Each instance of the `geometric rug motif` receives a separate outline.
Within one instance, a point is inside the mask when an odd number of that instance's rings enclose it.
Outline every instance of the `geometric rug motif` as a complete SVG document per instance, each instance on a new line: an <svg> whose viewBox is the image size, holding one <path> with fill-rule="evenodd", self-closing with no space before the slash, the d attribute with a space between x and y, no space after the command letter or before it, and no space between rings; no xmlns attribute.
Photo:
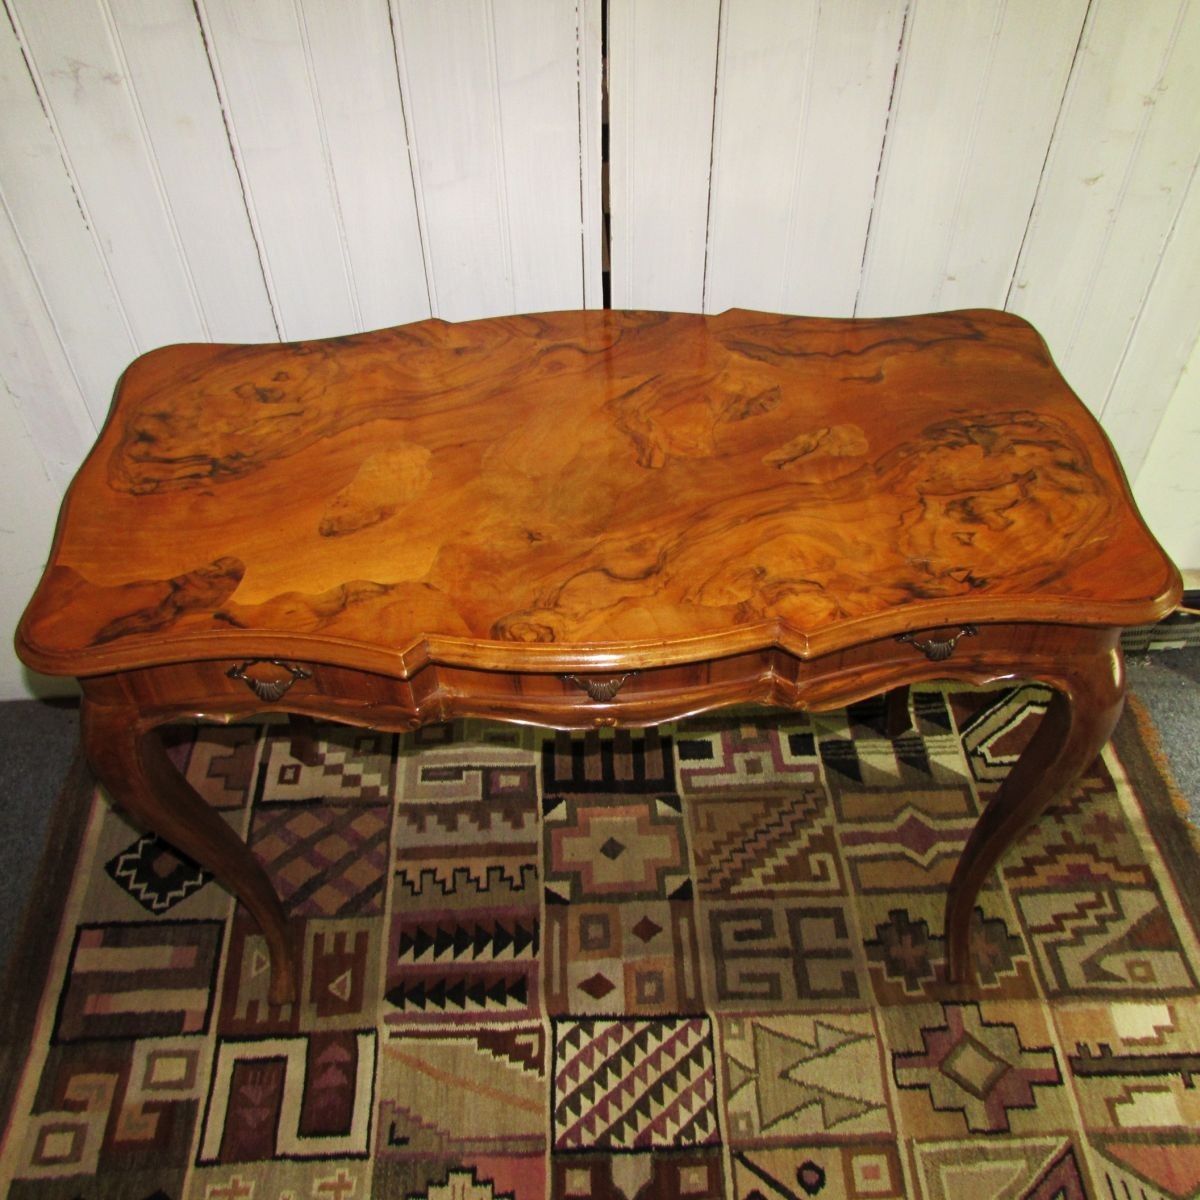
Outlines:
<svg viewBox="0 0 1200 1200"><path fill-rule="evenodd" d="M275 884L287 910L294 914L319 917L364 916L381 914L388 867L391 806L379 805L288 804L255 806L249 843Z"/></svg>
<svg viewBox="0 0 1200 1200"><path fill-rule="evenodd" d="M155 834L145 834L105 864L105 870L112 879L150 912L157 915L166 912L211 880L211 874Z"/></svg>
<svg viewBox="0 0 1200 1200"><path fill-rule="evenodd" d="M810 714L819 756L828 785L836 801L843 788L916 789L960 785L969 777L945 702L914 705L914 713L918 718L913 728L893 739L886 737L886 701L880 697L831 712Z"/></svg>
<svg viewBox="0 0 1200 1200"><path fill-rule="evenodd" d="M787 1147L741 1148L731 1151L735 1196L742 1200L774 1200L778 1197L793 1200L817 1197L821 1200L905 1200L915 1194L906 1184L903 1164L894 1140L859 1137L849 1142L809 1141L797 1140Z"/></svg>
<svg viewBox="0 0 1200 1200"><path fill-rule="evenodd" d="M255 1041L221 1041L218 1046L197 1162L228 1164L279 1158L302 1159L365 1156L369 1150L375 1058L375 1031L349 1031Z"/></svg>
<svg viewBox="0 0 1200 1200"><path fill-rule="evenodd" d="M1200 1129L1200 1004L1194 996L1179 1000L1122 1001L1104 1004L1065 1004L1056 1014L1056 1023L1081 1109L1090 1128L1126 1132L1132 1136L1154 1130L1160 1136L1175 1129Z"/></svg>
<svg viewBox="0 0 1200 1200"><path fill-rule="evenodd" d="M411 735L423 752L401 751L401 777L395 821L395 891L408 904L494 904L536 893L540 837L535 750L511 744L515 736L528 737L527 731L467 721L466 727L477 731L476 742L465 741L455 734L456 726L429 726Z"/></svg>
<svg viewBox="0 0 1200 1200"><path fill-rule="evenodd" d="M944 894L969 833L976 824L975 801L967 783L881 793L856 787L841 790L838 805L840 851L856 890L861 893L876 892L934 891Z"/></svg>
<svg viewBox="0 0 1200 1200"><path fill-rule="evenodd" d="M1025 685L1017 688L1003 688L977 693L959 692L955 698L963 745L974 779L984 785L996 785L1002 782L1028 742L1053 693L1042 685Z"/></svg>
<svg viewBox="0 0 1200 1200"><path fill-rule="evenodd" d="M1194 992L1198 982L1157 888L1102 886L1076 890L1022 890L1013 896L1047 995L1091 995L1108 997L1186 995Z"/></svg>
<svg viewBox="0 0 1200 1200"><path fill-rule="evenodd" d="M787 1016L728 1018L722 1024L728 1138L732 1146L761 1145L807 1136L891 1133L878 1035L871 1012L834 1012Z"/></svg>
<svg viewBox="0 0 1200 1200"><path fill-rule="evenodd" d="M672 793L655 796L619 794L604 796L588 793L580 796L557 794L546 799L544 817L546 828L544 883L549 903L568 904L606 899L623 902L661 899L690 900L693 890L690 876L686 835L679 797Z"/></svg>
<svg viewBox="0 0 1200 1200"><path fill-rule="evenodd" d="M1094 1135L1091 1146L1100 1160L1100 1174L1105 1196L1115 1196L1122 1200L1127 1196L1140 1200L1196 1200L1200 1195L1200 1136L1193 1127L1159 1131L1152 1139L1144 1133L1122 1136Z"/></svg>
<svg viewBox="0 0 1200 1200"><path fill-rule="evenodd" d="M543 882L546 904L545 1001L548 1013L681 1013L702 1011L698 941L685 827L677 794L624 794L614 780L604 795L597 780L592 789L580 795L560 793L546 799ZM613 766L625 775L623 756L614 753Z"/></svg>
<svg viewBox="0 0 1200 1200"><path fill-rule="evenodd" d="M239 723L220 727L206 726L173 727L168 733L166 739L172 758L184 773L188 782L214 808L240 808L246 806L253 794L259 756L265 742L263 725L256 723Z"/></svg>
<svg viewBox="0 0 1200 1200"><path fill-rule="evenodd" d="M192 1136L202 1098L205 1042L192 1036L53 1047L49 1055L42 1085L19 1140L6 1147L6 1159L27 1179L29 1191L16 1182L8 1195L56 1196L61 1193L61 1177L68 1173L90 1176L117 1174L138 1198L152 1194L156 1188L177 1195L187 1166ZM78 1183L71 1195L81 1194Z"/></svg>
<svg viewBox="0 0 1200 1200"><path fill-rule="evenodd" d="M274 726L264 742L255 798L256 803L292 803L317 800L333 804L390 804L394 794L398 735L350 726L322 726L320 738L302 737L303 746L296 744L296 736L288 726Z"/></svg>
<svg viewBox="0 0 1200 1200"><path fill-rule="evenodd" d="M97 802L76 872L65 869L66 911L0 1157L0 1195L21 1200L308 1200L400 1196L408 1200L879 1200L1200 1199L1200 887L1131 703L1112 749L1032 827L986 882L969 929L979 991L946 987L945 884L962 841L1034 728L1043 693L924 684L910 691L912 731L890 742L885 701L862 702L839 714L722 712L648 731L552 732L466 720L392 736L282 720L170 734L168 754L239 837L248 837L288 899L300 990L295 1004L270 1004L268 947L252 918L214 881L185 896L179 858Z"/></svg>
<svg viewBox="0 0 1200 1200"><path fill-rule="evenodd" d="M706 1018L654 1019L561 1019L554 1020L553 1107L554 1146L558 1151L579 1149L640 1150L658 1147L701 1146L719 1141L715 1102L715 1076L709 1023Z"/></svg>
<svg viewBox="0 0 1200 1200"><path fill-rule="evenodd" d="M867 994L861 971L861 939L844 905L797 898L766 899L758 901L720 903L706 900L701 906L708 952L703 959L710 1005L717 1010L784 1011L828 1006L832 1001L858 1001Z"/></svg>
<svg viewBox="0 0 1200 1200"><path fill-rule="evenodd" d="M537 907L479 909L473 914L455 910L410 909L392 916L387 947L384 1021L389 1028L414 1023L481 1020L509 1022L536 1015L540 989L538 972L540 932Z"/></svg>
<svg viewBox="0 0 1200 1200"><path fill-rule="evenodd" d="M542 788L549 803L561 793L581 794L597 792L635 795L676 793L677 787L673 739L656 726L642 730L590 730L581 734L564 731L546 736L542 746L541 760Z"/></svg>
<svg viewBox="0 0 1200 1200"><path fill-rule="evenodd" d="M701 895L734 896L759 896L771 893L843 893L846 887L827 796L822 787L798 786L784 793L692 798L686 802L693 842L697 884Z"/></svg>
<svg viewBox="0 0 1200 1200"><path fill-rule="evenodd" d="M222 944L223 926L217 921L161 922L142 924L78 925L52 1036L54 1042L137 1037L162 1037L185 1033L196 1034L207 1032L213 1003L213 987Z"/></svg>
<svg viewBox="0 0 1200 1200"><path fill-rule="evenodd" d="M974 1196L991 1200L1088 1200L1075 1148L1061 1136L1035 1138L919 1144L916 1157L917 1174L926 1200L959 1200L963 1197Z"/></svg>
<svg viewBox="0 0 1200 1200"><path fill-rule="evenodd" d="M693 906L685 901L660 900L623 903L552 905L547 906L543 966L546 1010L552 1015L621 1012L644 1015L704 1011L700 983L700 954Z"/></svg>
<svg viewBox="0 0 1200 1200"><path fill-rule="evenodd" d="M908 906L888 909L885 919L874 919L874 935L864 934L864 947L876 996L880 1004L894 1004L917 998L929 997L945 984L947 967L944 935L933 931L941 928L943 906L939 902L928 906L931 918L915 915L923 895ZM1036 990L1024 941L1018 934L1010 933L1005 918L987 917L978 906L972 915L969 945L975 963L977 987L990 998L1034 998ZM873 922L867 917L866 930Z"/></svg>
<svg viewBox="0 0 1200 1200"><path fill-rule="evenodd" d="M682 1150L677 1148L631 1153L574 1153L557 1157L553 1162L551 1196L556 1200L706 1200L725 1200L722 1160L720 1150L711 1146Z"/></svg>
<svg viewBox="0 0 1200 1200"><path fill-rule="evenodd" d="M769 721L748 719L735 725L729 717L708 717L689 723L687 737L675 737L675 749L678 761L679 792L686 796L715 795L729 796L745 793L758 796L768 793L799 791L820 785L820 769L813 732L802 719L790 719L783 729Z"/></svg>
<svg viewBox="0 0 1200 1200"><path fill-rule="evenodd" d="M1122 811L1117 795L1117 785L1100 759L1085 772L1070 797L1062 798L1051 806L1006 855L1002 869L1010 890L1067 890L1079 887L1115 885L1140 887L1153 886L1154 880L1138 843L1137 836Z"/></svg>
<svg viewBox="0 0 1200 1200"><path fill-rule="evenodd" d="M397 1162L433 1159L460 1163L499 1153L509 1155L542 1154L546 1148L549 1122L549 1096L546 1077L545 1033L541 1025L434 1033L429 1030L391 1038L381 1046L377 1098L379 1122L375 1138L377 1159ZM445 1088L452 1079L457 1091L456 1104L445 1106ZM469 1111L470 1121L461 1119Z"/></svg>
<svg viewBox="0 0 1200 1200"><path fill-rule="evenodd" d="M374 1021L377 1003L376 986L380 968L381 931L378 919L310 920L294 923L294 937L301 952L298 963L299 1004L276 1005L269 1002L270 961L264 937L247 914L237 913L231 926L217 1030L223 1037L252 1037L340 1029L357 1029Z"/></svg>
<svg viewBox="0 0 1200 1200"><path fill-rule="evenodd" d="M919 1034L924 1049L916 1051L893 1050L892 1062L893 1078L898 1088L925 1091L935 1111L960 1113L971 1133L1008 1131L1014 1111L1038 1109L1040 1089L1061 1087L1063 1080L1053 1046L1026 1046L1015 1023L985 1020L977 1003L942 1005L943 1024L920 1025Z"/></svg>

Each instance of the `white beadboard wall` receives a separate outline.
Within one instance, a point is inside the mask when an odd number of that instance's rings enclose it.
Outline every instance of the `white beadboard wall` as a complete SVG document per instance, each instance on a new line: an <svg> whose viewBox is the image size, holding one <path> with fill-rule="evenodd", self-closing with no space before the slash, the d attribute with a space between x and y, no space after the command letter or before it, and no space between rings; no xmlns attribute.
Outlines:
<svg viewBox="0 0 1200 1200"><path fill-rule="evenodd" d="M294 340L438 316L452 319L601 304L601 0L0 0L0 457L4 470L0 625L13 629L45 559L58 500L104 417L117 376L134 355L175 340ZM608 44L612 305L714 312L734 305L824 315L895 313L978 305L1010 308L1038 324L1071 382L1111 432L1150 524L1182 566L1200 567L1200 270L1200 0L608 0ZM62 683L29 677L6 646L0 657L0 698L61 690Z"/></svg>

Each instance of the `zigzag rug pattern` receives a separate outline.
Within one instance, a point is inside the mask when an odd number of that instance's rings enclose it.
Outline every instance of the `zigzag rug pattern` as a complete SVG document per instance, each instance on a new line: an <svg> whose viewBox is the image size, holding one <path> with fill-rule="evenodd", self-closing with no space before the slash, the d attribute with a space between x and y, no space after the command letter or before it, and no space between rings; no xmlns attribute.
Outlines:
<svg viewBox="0 0 1200 1200"><path fill-rule="evenodd" d="M736 710L644 731L558 733L469 721L398 735L270 721L183 734L176 755L189 779L273 873L294 925L303 983L295 1005L270 1004L266 947L253 922L209 876L162 841L135 830L97 794L0 1156L0 1196L20 1200L687 1200L1198 1200L1200 1196L1200 863L1164 841L1174 816L1132 719L1076 788L1016 845L982 893L972 936L980 983L971 995L948 987L941 921L946 884L963 842L1045 710L1046 689L928 686L912 692L913 731L889 741L880 700L821 715Z"/></svg>

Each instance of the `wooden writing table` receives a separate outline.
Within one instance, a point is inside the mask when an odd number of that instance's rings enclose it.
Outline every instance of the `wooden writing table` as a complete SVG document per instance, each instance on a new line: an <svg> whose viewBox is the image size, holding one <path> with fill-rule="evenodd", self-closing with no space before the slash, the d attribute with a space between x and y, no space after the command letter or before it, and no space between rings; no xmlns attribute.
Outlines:
<svg viewBox="0 0 1200 1200"><path fill-rule="evenodd" d="M295 996L295 963L280 902L255 857L171 766L154 728L190 716L227 722L269 708L393 730L470 714L565 727L648 724L742 701L821 710L930 678L1044 680L1055 694L1038 732L971 834L950 885L946 914L951 979L970 982L969 920L982 882L1014 838L1091 762L1111 733L1124 697L1119 628L1162 618L1180 599L1180 576L1142 524L1107 439L1059 375L1035 330L1012 315L984 310L885 320L799 319L735 310L717 317L592 311L448 324L435 320L363 335L277 346L174 346L139 357L122 377L107 425L67 494L48 568L17 633L18 653L31 668L81 678L85 753L116 802L223 880L259 920L272 954L272 1000Z"/></svg>

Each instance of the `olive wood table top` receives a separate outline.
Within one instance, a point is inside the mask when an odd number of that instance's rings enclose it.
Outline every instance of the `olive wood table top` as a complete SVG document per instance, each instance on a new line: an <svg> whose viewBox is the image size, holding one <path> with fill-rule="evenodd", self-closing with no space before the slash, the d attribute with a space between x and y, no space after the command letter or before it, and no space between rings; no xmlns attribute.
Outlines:
<svg viewBox="0 0 1200 1200"><path fill-rule="evenodd" d="M1118 626L1158 620L1179 600L1179 575L1141 522L1107 437L1063 380L1035 329L1018 317L986 309L880 320L801 319L734 309L718 316L603 311L567 312L449 324L436 319L367 334L280 345L180 345L142 355L121 379L106 427L67 495L48 568L17 634L21 658L40 671L81 676L230 655L290 655L406 677L429 661L495 670L633 669L779 646L802 658L921 628L962 621Z"/></svg>

